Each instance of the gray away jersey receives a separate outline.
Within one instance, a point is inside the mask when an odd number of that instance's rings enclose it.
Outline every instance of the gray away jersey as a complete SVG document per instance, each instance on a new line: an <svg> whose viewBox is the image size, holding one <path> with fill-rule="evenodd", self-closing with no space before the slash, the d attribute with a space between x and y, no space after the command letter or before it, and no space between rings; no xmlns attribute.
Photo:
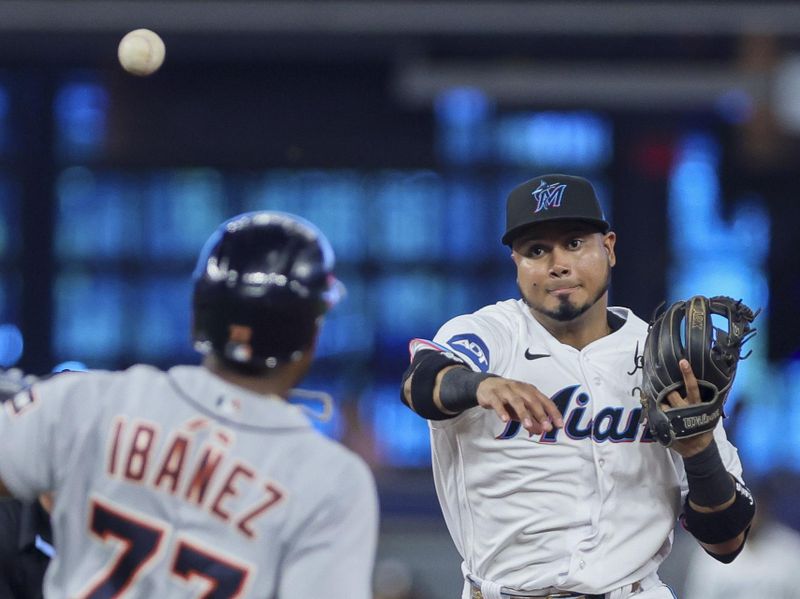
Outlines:
<svg viewBox="0 0 800 599"><path fill-rule="evenodd" d="M350 451L320 435L299 408L276 398L267 398L226 383L202 367L180 366L164 372L141 364L123 372L66 373L37 384L7 403L0 417L0 477L15 496L31 500L43 491L54 490L53 528L57 555L46 575L45 592L48 598L75 597L174 598L361 599L371 598L371 576L376 546L378 513L374 479L363 461Z"/></svg>
<svg viewBox="0 0 800 599"><path fill-rule="evenodd" d="M463 560L462 568L473 580L494 582L506 588L529 591L554 587L568 591L604 593L653 575L671 548L673 528L688 490L681 457L653 440L642 419L639 397L631 391L641 384L641 371L634 360L643 347L648 325L624 307L610 309L626 323L614 332L579 350L556 341L534 318L522 300L508 300L456 318L443 325L433 341L465 359L474 369L533 384L556 403L564 418L565 428L529 437L516 421L505 425L493 411L475 407L450 420L430 421L434 481L447 525ZM742 474L736 449L727 441L721 424L714 432L725 467L738 478Z"/></svg>

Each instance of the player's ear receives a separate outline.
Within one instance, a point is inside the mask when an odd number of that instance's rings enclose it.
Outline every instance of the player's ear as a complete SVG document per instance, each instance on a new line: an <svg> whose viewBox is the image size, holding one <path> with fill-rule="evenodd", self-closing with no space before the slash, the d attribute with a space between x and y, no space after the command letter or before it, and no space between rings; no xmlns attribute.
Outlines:
<svg viewBox="0 0 800 599"><path fill-rule="evenodd" d="M612 231L610 231L603 236L602 244L606 253L607 253L609 266L611 267L615 266L616 262L615 252L614 251L616 239L616 234Z"/></svg>

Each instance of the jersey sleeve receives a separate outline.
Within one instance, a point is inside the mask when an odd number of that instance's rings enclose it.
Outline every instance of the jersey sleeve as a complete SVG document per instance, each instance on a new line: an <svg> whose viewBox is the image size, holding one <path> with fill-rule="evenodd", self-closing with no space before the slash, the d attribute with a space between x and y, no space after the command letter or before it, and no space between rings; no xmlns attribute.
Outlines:
<svg viewBox="0 0 800 599"><path fill-rule="evenodd" d="M504 345L500 340L509 338L500 321L477 314L459 316L450 320L441 327L434 338L434 342L444 346L464 359L475 371L496 373L502 370L507 357L507 341Z"/></svg>
<svg viewBox="0 0 800 599"><path fill-rule="evenodd" d="M366 465L360 458L352 457L334 479L333 492L325 494L325 499L304 524L291 545L282 565L278 597L311 597L324 596L328 599L372 599L372 578L378 534L378 504L374 478Z"/></svg>
<svg viewBox="0 0 800 599"><path fill-rule="evenodd" d="M85 389L81 391L81 397L74 397L79 390L77 386L85 373L64 373L47 380L39 382L5 402L0 410L0 478L11 493L19 499L33 501L43 492L55 489L59 475L64 473L67 457L70 453L74 431L78 426L91 427L92 411L85 400L89 394Z"/></svg>

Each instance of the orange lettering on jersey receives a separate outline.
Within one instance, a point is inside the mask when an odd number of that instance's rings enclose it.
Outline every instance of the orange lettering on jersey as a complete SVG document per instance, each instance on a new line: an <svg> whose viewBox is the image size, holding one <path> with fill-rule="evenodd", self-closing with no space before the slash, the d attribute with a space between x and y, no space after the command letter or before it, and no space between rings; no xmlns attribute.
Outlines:
<svg viewBox="0 0 800 599"><path fill-rule="evenodd" d="M209 426L209 419L202 417L198 417L189 421L185 426L189 431L194 432Z"/></svg>
<svg viewBox="0 0 800 599"><path fill-rule="evenodd" d="M173 496L176 492L184 463L189 443L189 439L179 434L174 439L172 443L167 450L153 484L154 488L159 488L163 483L167 482L167 489Z"/></svg>
<svg viewBox="0 0 800 599"><path fill-rule="evenodd" d="M255 478L255 473L251 470L239 464L237 464L232 470L226 480L222 488L219 492L211 507L211 511L218 516L224 521L228 522L230 514L222 508L222 501L227 497L236 497L238 493L234 485L236 477L240 475L250 479Z"/></svg>
<svg viewBox="0 0 800 599"><path fill-rule="evenodd" d="M237 528L247 536L252 538L256 535L251 526L252 521L280 502L285 496L284 492L274 483L267 483L264 487L267 494L264 500L240 517L237 523Z"/></svg>
<svg viewBox="0 0 800 599"><path fill-rule="evenodd" d="M215 430L215 434L218 440L224 445L230 445L232 441L231 435L223 430Z"/></svg>
<svg viewBox="0 0 800 599"><path fill-rule="evenodd" d="M109 475L113 477L117 475L117 468L118 454L120 447L120 442L124 425L125 425L126 419L121 416L117 416L113 421L111 433L108 438L109 449L106 467Z"/></svg>
<svg viewBox="0 0 800 599"><path fill-rule="evenodd" d="M199 460L188 487L185 494L185 499L198 505L202 504L211 479L212 478L224 455L222 451L212 446L207 446L206 450Z"/></svg>
<svg viewBox="0 0 800 599"><path fill-rule="evenodd" d="M146 471L155 434L155 430L152 426L145 424L138 424L134 432L127 459L127 462L124 474L125 478L134 481L141 481Z"/></svg>

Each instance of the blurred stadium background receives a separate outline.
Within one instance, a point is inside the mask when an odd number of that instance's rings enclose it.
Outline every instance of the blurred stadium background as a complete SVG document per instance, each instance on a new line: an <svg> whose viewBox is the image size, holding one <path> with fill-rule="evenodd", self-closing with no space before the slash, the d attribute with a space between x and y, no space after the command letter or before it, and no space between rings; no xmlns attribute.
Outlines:
<svg viewBox="0 0 800 599"><path fill-rule="evenodd" d="M777 501L781 519L800 529L800 513L790 500L800 488L800 241L800 6L795 2L652 2L378 1L0 0L0 362L40 374L69 359L97 368L121 368L141 361L165 367L198 360L189 343L187 309L194 256L217 223L245 209L280 209L310 218L328 234L338 255L338 272L350 296L327 320L318 363L306 386L329 390L337 400L337 417L323 429L363 455L373 465L380 485L383 519L378 577L382 588L412 589L395 597L456 597L460 586L457 555L444 528L431 481L427 427L398 402L397 382L407 363L407 339L431 336L445 319L516 294L512 263L500 241L505 195L515 184L545 171L581 174L596 182L619 240L611 303L629 306L646 319L660 302L697 293L733 295L763 309L752 357L744 363L730 404L728 425L750 478L779 477L786 496ZM166 65L150 78L132 78L116 64L116 46L123 33L142 26L156 30L167 44ZM683 552L676 551L661 573L680 590Z"/></svg>

